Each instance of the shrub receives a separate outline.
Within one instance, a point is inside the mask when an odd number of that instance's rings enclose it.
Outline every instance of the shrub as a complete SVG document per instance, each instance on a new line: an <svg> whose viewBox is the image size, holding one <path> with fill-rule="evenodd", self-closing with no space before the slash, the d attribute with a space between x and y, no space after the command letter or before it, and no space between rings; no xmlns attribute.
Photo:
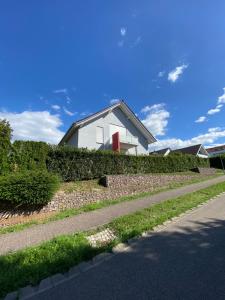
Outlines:
<svg viewBox="0 0 225 300"><path fill-rule="evenodd" d="M48 153L49 149L49 145L48 144L44 142L26 141L15 141L13 144L14 151L16 158L13 160L16 164L16 170L22 171L25 170L32 170L39 169L46 170L46 160Z"/></svg>
<svg viewBox="0 0 225 300"><path fill-rule="evenodd" d="M56 190L59 186L59 177L55 175L49 173L45 171L27 171L25 172L8 174L0 177L0 200L4 201L8 201L14 204L24 205L43 205L48 203Z"/></svg>
<svg viewBox="0 0 225 300"><path fill-rule="evenodd" d="M48 154L47 161L47 169L52 172L60 174L60 175L64 181L69 181L87 179L98 178L106 174L125 174L148 173L165 173L187 171L196 167L208 167L209 163L208 159L199 158L192 155L173 155L165 157L157 155L136 156L117 154L107 151L93 151L77 149L73 147L65 146L61 147L52 147Z"/></svg>

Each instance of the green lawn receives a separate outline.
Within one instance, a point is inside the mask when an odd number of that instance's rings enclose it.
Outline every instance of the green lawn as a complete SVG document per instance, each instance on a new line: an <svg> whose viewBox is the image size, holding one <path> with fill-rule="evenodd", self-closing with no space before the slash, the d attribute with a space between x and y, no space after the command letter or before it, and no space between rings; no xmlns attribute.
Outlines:
<svg viewBox="0 0 225 300"><path fill-rule="evenodd" d="M36 285L40 280L58 272L65 272L71 267L82 261L90 259L97 254L104 251L109 251L113 245L139 235L144 231L150 230L175 216L177 216L191 208L195 207L199 204L204 202L224 191L225 191L225 182L223 182L199 191L154 205L149 208L133 214L118 218L97 230L99 231L106 227L111 229L117 234L117 239L112 243L107 246L101 247L97 249L92 248L88 243L85 237L92 232L89 232L59 237L35 247L31 247L15 253L0 256L0 297L4 297L9 292L30 284Z"/></svg>
<svg viewBox="0 0 225 300"><path fill-rule="evenodd" d="M34 225L43 224L53 221L59 220L86 212L95 210L122 202L136 200L140 198L151 196L158 193L169 190L177 188L191 184L200 182L214 178L222 175L223 173L220 172L215 175L203 177L199 177L193 178L187 181L180 183L173 182L162 188L158 188L153 192L144 192L137 194L124 196L116 199L108 200L102 200L96 203L89 204L82 207L78 209L77 208L67 209L61 211L57 213L52 216L40 221L35 220L20 224L9 226L4 228L0 228L0 235L12 232L17 232L32 226ZM63 190L67 190L67 192L72 189L83 190L90 190L94 188L99 185L97 180L90 180L87 187L84 186L86 181L82 182L78 182L68 183L68 185L64 183L63 186ZM190 172L183 172L182 174L189 174L190 176ZM100 187L103 189L105 187Z"/></svg>

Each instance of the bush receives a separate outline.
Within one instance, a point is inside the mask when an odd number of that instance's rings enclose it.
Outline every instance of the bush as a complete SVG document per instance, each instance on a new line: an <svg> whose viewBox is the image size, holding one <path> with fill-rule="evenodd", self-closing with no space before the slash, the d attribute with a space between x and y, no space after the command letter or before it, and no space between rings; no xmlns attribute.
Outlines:
<svg viewBox="0 0 225 300"><path fill-rule="evenodd" d="M46 161L48 153L50 147L47 143L43 142L25 141L15 141L12 145L9 139L9 143L2 147L1 142L1 137L0 139L0 174L4 174L12 172L30 170L35 170L37 169L46 170ZM0 125L0 131L1 129L1 123Z"/></svg>
<svg viewBox="0 0 225 300"><path fill-rule="evenodd" d="M192 155L173 155L165 157L157 155L136 156L117 154L107 151L93 151L77 149L73 147L65 146L61 147L52 147L48 154L47 161L47 169L52 172L60 174L60 175L64 181L68 181L88 179L98 178L107 174L125 174L148 173L167 173L185 171L198 167L209 167L209 163L208 159L199 158Z"/></svg>
<svg viewBox="0 0 225 300"><path fill-rule="evenodd" d="M43 205L48 203L59 186L59 177L55 175L49 173L45 171L28 171L20 173L14 173L3 176L0 177L0 200L4 201L8 201L14 204L24 205Z"/></svg>
<svg viewBox="0 0 225 300"><path fill-rule="evenodd" d="M15 157L14 161L16 165L15 170L23 171L24 170L32 170L39 169L46 170L46 160L50 146L46 143L45 142L23 141L15 141L13 144L14 152L16 157Z"/></svg>

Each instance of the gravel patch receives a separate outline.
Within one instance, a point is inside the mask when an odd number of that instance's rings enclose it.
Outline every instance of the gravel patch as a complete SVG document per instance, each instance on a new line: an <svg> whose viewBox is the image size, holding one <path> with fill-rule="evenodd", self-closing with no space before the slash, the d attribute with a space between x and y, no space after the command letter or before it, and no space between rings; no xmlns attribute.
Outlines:
<svg viewBox="0 0 225 300"><path fill-rule="evenodd" d="M91 245L91 246L96 247L98 247L105 244L105 245L112 241L116 238L115 234L108 228L104 230L93 235L88 236L87 239Z"/></svg>

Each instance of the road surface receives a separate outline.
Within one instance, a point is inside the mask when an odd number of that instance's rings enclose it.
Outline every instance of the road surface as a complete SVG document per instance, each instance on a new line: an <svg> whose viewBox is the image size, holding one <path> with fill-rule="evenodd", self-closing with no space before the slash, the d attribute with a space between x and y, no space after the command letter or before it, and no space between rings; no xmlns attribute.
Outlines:
<svg viewBox="0 0 225 300"><path fill-rule="evenodd" d="M223 195L179 219L180 220L171 223L159 232L155 232L150 236L141 239L128 250L120 253L99 265L83 273L78 276L42 293L32 297L29 299L35 300L40 299L44 300L65 299L99 300L102 299L132 299L136 300L151 299L164 299L168 300L181 299L188 299L192 300L197 299L225 299L225 195Z"/></svg>

